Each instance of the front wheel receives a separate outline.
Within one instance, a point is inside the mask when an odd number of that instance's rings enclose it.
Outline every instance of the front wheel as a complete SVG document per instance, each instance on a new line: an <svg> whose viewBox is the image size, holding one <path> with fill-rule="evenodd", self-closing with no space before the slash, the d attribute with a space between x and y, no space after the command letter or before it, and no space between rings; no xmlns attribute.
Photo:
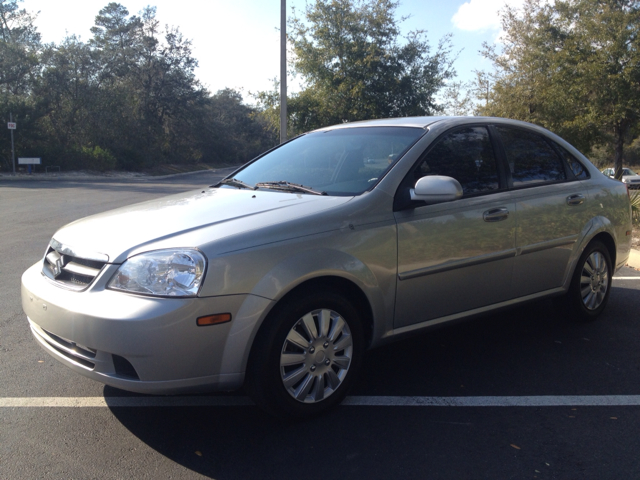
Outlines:
<svg viewBox="0 0 640 480"><path fill-rule="evenodd" d="M604 244L598 241L593 241L585 250L581 256L577 265L568 294L567 298L574 314L574 318L580 321L587 321L594 320L604 309L608 301L611 287L611 280L613 273L611 258L608 250Z"/></svg>
<svg viewBox="0 0 640 480"><path fill-rule="evenodd" d="M356 309L340 295L332 292L319 292L305 295L276 308L269 316L255 339L247 370L246 387L250 395L259 406L270 413L283 418L303 418L320 414L338 404L344 399L362 360L364 345L363 333L360 315Z"/></svg>

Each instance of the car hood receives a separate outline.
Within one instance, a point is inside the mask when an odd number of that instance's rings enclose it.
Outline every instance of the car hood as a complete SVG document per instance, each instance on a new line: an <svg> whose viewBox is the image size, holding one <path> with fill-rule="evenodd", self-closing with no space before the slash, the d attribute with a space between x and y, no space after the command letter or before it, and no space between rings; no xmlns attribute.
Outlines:
<svg viewBox="0 0 640 480"><path fill-rule="evenodd" d="M107 255L110 263L120 263L127 258L128 253L146 244L207 228L214 234L228 236L266 225L289 221L298 217L302 217L346 203L352 198L266 191L239 190L227 188L209 188L165 197L121 208L80 219L65 226L54 234L55 240L74 250ZM198 247L198 245L179 245L183 247ZM211 228L224 225L224 229Z"/></svg>

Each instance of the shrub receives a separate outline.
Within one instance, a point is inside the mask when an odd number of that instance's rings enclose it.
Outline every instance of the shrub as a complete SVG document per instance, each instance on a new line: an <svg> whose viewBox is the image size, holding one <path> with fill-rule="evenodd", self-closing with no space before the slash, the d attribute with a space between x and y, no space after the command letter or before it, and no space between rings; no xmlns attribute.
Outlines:
<svg viewBox="0 0 640 480"><path fill-rule="evenodd" d="M630 196L631 200L632 214L633 219L635 223L640 223L640 190L635 190Z"/></svg>
<svg viewBox="0 0 640 480"><path fill-rule="evenodd" d="M116 169L117 161L113 154L108 150L104 149L99 146L94 146L93 148L89 147L81 147L81 167L85 169L91 170L104 171Z"/></svg>

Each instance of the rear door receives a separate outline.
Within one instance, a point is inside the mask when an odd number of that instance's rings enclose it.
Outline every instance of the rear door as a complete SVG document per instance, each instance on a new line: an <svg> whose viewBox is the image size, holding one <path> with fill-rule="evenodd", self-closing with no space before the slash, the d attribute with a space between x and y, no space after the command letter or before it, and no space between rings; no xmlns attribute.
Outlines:
<svg viewBox="0 0 640 480"><path fill-rule="evenodd" d="M580 177L586 175L586 170L574 159L575 165L570 165L569 153L553 141L534 131L509 126L495 125L495 129L501 140L508 167L507 173L516 207L517 226L516 235L517 254L514 265L513 284L513 298L533 294L562 286L568 271L570 257L582 230L589 221L590 215L587 208L588 192Z"/></svg>

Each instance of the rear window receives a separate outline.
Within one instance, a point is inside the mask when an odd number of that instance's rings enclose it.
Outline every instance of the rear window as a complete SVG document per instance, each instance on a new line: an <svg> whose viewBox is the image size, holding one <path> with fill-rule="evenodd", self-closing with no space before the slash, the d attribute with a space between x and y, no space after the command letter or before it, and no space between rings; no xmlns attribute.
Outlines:
<svg viewBox="0 0 640 480"><path fill-rule="evenodd" d="M558 150L562 156L569 166L576 178L582 180L590 178L588 171L580 161L579 161L565 149L559 145L555 144Z"/></svg>

